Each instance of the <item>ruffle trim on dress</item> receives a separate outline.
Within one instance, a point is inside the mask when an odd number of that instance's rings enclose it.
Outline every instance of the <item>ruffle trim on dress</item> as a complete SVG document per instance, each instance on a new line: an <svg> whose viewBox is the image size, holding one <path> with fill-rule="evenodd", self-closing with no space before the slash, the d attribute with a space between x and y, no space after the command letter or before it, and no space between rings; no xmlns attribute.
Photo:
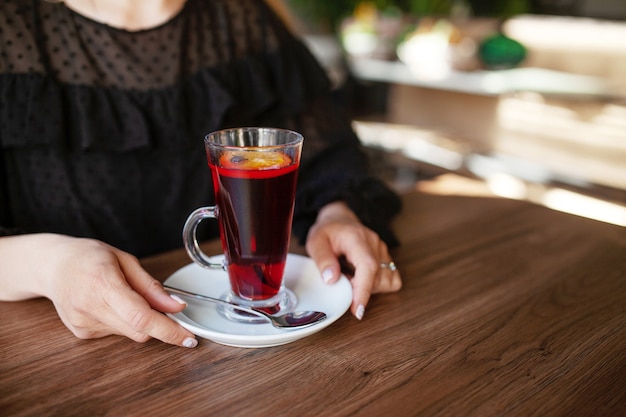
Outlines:
<svg viewBox="0 0 626 417"><path fill-rule="evenodd" d="M45 145L72 151L87 151L98 150L122 152L156 146L167 148L194 145L202 141L205 135L215 130L236 125L243 126L262 121L264 113L289 117L303 110L309 100L328 91L329 86L325 77L307 76L306 71L323 71L299 42L282 46L290 51L278 51L200 71L184 80L180 86L148 91L128 90L90 86L60 84L39 74L5 74L0 76L0 144L3 148ZM315 86L310 80L320 80Z"/></svg>

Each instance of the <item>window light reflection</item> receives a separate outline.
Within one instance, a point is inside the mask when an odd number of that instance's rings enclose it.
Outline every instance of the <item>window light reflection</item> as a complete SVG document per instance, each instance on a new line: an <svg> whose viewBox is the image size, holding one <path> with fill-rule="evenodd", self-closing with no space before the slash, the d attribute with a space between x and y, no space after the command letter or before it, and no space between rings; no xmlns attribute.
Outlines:
<svg viewBox="0 0 626 417"><path fill-rule="evenodd" d="M542 202L546 207L556 210L605 222L621 226L626 227L626 208L622 206L609 202L561 189L553 189L548 191L543 195Z"/></svg>

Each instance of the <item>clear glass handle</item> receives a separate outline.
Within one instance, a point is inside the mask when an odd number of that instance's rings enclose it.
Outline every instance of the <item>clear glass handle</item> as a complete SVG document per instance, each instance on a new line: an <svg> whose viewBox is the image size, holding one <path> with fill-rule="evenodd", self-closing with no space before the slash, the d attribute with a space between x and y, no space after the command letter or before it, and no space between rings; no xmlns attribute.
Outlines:
<svg viewBox="0 0 626 417"><path fill-rule="evenodd" d="M186 251L191 258L202 267L210 269L219 269L226 270L225 264L212 262L209 256L208 256L200 249L196 234L197 228L200 222L207 218L218 219L218 211L217 206L200 207L193 211L186 220L183 230L183 240Z"/></svg>

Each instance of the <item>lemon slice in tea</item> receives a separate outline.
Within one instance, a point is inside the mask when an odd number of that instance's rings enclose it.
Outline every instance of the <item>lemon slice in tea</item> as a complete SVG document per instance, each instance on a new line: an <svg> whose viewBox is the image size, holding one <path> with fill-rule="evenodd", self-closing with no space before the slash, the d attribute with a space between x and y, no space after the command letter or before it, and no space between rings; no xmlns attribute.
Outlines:
<svg viewBox="0 0 626 417"><path fill-rule="evenodd" d="M273 151L231 151L223 154L220 158L220 166L231 169L256 170L275 169L288 166L292 163L291 157L281 152Z"/></svg>

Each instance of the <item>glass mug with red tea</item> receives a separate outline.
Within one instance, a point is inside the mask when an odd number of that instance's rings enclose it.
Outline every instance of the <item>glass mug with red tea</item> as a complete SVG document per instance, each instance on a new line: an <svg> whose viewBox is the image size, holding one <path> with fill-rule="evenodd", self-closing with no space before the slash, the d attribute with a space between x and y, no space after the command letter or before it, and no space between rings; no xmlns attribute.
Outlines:
<svg viewBox="0 0 626 417"><path fill-rule="evenodd" d="M293 131L273 128L252 127L227 129L211 133L205 137L205 148L214 188L215 205L198 208L189 215L183 230L183 239L187 252L194 262L205 268L224 269L229 273L230 289L225 298L238 304L262 309L270 313L285 312L293 309L297 301L294 294L283 285L283 278L290 240L298 170L303 140L302 135ZM196 235L196 230L200 222L208 218L217 219L224 253L224 263L217 263L200 250ZM249 316L234 309L222 309L222 313L235 320L249 322L264 322L260 318Z"/></svg>

